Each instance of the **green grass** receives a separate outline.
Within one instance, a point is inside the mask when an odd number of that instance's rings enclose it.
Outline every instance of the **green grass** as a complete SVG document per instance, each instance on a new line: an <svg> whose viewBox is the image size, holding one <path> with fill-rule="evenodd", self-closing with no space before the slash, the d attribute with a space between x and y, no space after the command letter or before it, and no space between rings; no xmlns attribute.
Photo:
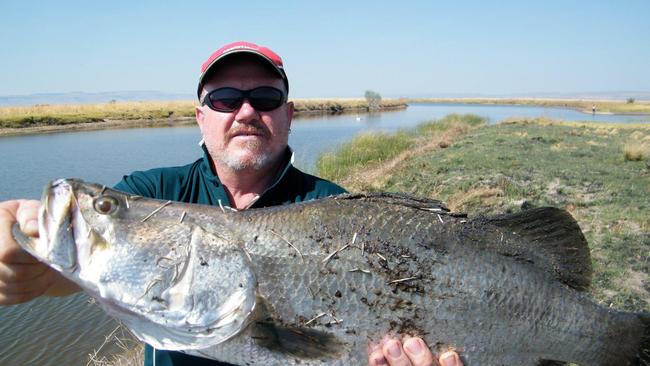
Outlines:
<svg viewBox="0 0 650 366"><path fill-rule="evenodd" d="M317 165L318 171L334 180L341 180L352 171L371 164L375 164L383 162L393 157L409 148L413 145L413 139L405 133L401 132L391 135L383 133L377 133L363 134L356 137L349 143L345 144L335 153L329 153L325 154L318 160Z"/></svg>
<svg viewBox="0 0 650 366"><path fill-rule="evenodd" d="M460 115L452 114L441 120L436 120L423 123L413 130L403 130L394 134L380 133L368 133L357 136L351 141L340 146L338 150L331 153L327 153L320 157L316 164L316 168L320 175L336 181L341 181L354 172L384 163L419 144L426 144L430 137L453 129L466 129L485 124L486 119L472 115Z"/></svg>
<svg viewBox="0 0 650 366"><path fill-rule="evenodd" d="M443 200L454 210L467 212L472 216L517 211L524 205L541 206L549 205L567 209L578 221L590 245L595 272L592 291L595 298L607 305L626 310L650 310L650 297L647 290L650 254L650 165L647 160L627 160L624 153L624 146L630 141L647 141L650 134L650 125L631 126L593 125L528 121L467 129L445 149L429 150L407 157L371 186L374 190L408 192ZM448 131L450 127L433 123L420 127L418 131L430 134L428 138ZM326 171L318 171L325 176L344 183L348 176L334 178ZM412 138L410 149L416 149L425 140ZM364 161L374 161L372 150L364 151ZM376 144L375 154L381 154L381 144ZM364 174L358 170L350 170L349 174ZM345 146L347 151L355 150L355 146ZM355 161L347 161L347 166L355 166Z"/></svg>

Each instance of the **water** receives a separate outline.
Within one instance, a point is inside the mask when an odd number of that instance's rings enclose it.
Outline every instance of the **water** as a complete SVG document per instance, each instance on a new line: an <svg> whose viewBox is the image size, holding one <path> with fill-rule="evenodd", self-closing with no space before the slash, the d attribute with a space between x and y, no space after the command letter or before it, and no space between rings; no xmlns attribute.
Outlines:
<svg viewBox="0 0 650 366"><path fill-rule="evenodd" d="M155 167L186 164L201 156L202 152L197 143L200 137L196 127L169 127L63 133L0 138L0 154L3 158L0 183L0 200L15 198L38 198L45 183L54 178L63 177L75 177L110 185L114 184L131 171ZM85 365L91 352L102 344L105 338L117 325L95 305L89 304L85 295L79 295L58 299L46 298L15 306L0 308L0 365ZM296 165L303 170L313 172L316 159L321 153L330 150L363 131L378 131L393 132L401 128L411 128L424 121L454 113L471 113L488 117L493 123L511 117L545 117L557 119L606 122L650 123L650 116L591 115L572 110L539 107L424 104L415 104L405 110L375 114L323 116L294 120L289 142L296 152ZM106 355L116 350L109 346L102 349Z"/></svg>

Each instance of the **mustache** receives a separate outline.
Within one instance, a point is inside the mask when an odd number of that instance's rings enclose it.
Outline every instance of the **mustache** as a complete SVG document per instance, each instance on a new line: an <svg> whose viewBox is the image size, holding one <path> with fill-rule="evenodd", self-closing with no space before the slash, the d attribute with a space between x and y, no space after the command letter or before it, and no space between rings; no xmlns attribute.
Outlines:
<svg viewBox="0 0 650 366"><path fill-rule="evenodd" d="M225 137L226 140L229 140L235 136L245 134L251 134L260 135L264 137L268 137L270 133L264 126L254 123L247 124L241 124L237 126L226 132Z"/></svg>

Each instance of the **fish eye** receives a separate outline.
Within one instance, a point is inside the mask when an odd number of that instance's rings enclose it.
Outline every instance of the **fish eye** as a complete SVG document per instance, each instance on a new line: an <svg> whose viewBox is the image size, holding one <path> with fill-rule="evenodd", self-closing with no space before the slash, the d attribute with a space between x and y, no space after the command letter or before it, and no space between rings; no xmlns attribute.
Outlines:
<svg viewBox="0 0 650 366"><path fill-rule="evenodd" d="M118 201L116 198L109 196L100 196L94 200L93 206L96 211L101 214L105 215L109 215L115 212L119 206Z"/></svg>

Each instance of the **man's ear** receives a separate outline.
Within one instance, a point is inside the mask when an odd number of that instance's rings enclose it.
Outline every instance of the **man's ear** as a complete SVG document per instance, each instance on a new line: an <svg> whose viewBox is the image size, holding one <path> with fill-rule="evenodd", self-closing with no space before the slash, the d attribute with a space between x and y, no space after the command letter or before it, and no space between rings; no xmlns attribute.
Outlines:
<svg viewBox="0 0 650 366"><path fill-rule="evenodd" d="M287 106L286 110L287 116L289 123L289 127L291 124L294 112L294 104L292 101L288 101L290 102L287 102Z"/></svg>
<svg viewBox="0 0 650 366"><path fill-rule="evenodd" d="M205 115L202 106L195 106L195 116L197 123L198 123L200 127L205 117Z"/></svg>

